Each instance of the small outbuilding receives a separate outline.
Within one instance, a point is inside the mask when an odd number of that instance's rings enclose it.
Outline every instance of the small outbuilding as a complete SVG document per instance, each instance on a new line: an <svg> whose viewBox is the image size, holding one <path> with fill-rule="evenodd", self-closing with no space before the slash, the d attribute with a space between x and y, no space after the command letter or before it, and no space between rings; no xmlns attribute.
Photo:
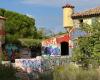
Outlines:
<svg viewBox="0 0 100 80"><path fill-rule="evenodd" d="M65 34L57 36L56 36L42 41L42 55L57 55L55 56L59 55L63 56L68 55L69 57L70 54L69 49L71 48L70 43L70 39L69 35Z"/></svg>

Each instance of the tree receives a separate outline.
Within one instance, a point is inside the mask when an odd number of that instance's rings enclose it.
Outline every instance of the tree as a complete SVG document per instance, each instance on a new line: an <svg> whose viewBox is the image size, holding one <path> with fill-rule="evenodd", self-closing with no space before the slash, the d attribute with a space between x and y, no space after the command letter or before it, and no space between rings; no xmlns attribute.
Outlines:
<svg viewBox="0 0 100 80"><path fill-rule="evenodd" d="M96 62L99 66L100 64L100 22L96 21L92 26L86 25L88 24L83 24L83 26L81 26L81 29L87 33L87 35L82 37L79 37L77 41L77 45L78 44L76 48L74 49L73 56L73 60L79 63L83 64L83 66L88 67L89 64L96 64Z"/></svg>
<svg viewBox="0 0 100 80"><path fill-rule="evenodd" d="M43 27L42 27L38 29L37 30L37 38L40 39L45 39L55 36L55 33L51 30L47 29Z"/></svg>
<svg viewBox="0 0 100 80"><path fill-rule="evenodd" d="M34 19L22 14L17 13L12 11L9 11L4 9L0 9L0 15L6 18L5 26L6 36L6 42L15 42L20 38L33 38L34 37L35 39L35 36L37 33L36 34L37 30L35 26L35 20Z"/></svg>

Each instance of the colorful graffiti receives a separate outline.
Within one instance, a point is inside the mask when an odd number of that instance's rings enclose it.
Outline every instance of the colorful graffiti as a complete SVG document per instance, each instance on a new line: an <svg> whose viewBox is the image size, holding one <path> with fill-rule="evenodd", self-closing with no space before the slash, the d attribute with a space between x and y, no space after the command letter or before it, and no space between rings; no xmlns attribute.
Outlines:
<svg viewBox="0 0 100 80"><path fill-rule="evenodd" d="M59 36L48 39L42 41L42 54L51 55L60 55L61 53L61 42L68 42L69 40L69 36L67 35L62 35L60 36Z"/></svg>
<svg viewBox="0 0 100 80"><path fill-rule="evenodd" d="M43 58L42 67L42 68L44 71L52 69L56 66L59 66L64 65L68 63L69 63L69 61L67 57L57 56L51 56L47 58L45 57Z"/></svg>
<svg viewBox="0 0 100 80"><path fill-rule="evenodd" d="M42 47L43 53L42 51L43 54L56 55L60 55L60 48L52 45L53 46L46 47Z"/></svg>
<svg viewBox="0 0 100 80"><path fill-rule="evenodd" d="M54 57L56 56L47 56L49 57L45 56L47 57L42 57L31 59L16 59L15 62L15 66L20 68L29 73L36 71L40 72L45 71L52 69L56 66L65 65L67 62L68 64L68 60L67 57L62 58L61 56L56 57L58 56Z"/></svg>
<svg viewBox="0 0 100 80"><path fill-rule="evenodd" d="M14 62L15 58L15 53L18 52L19 49L18 48L15 44L6 44L5 46L4 55L5 53L8 58L8 60L11 60L9 61Z"/></svg>
<svg viewBox="0 0 100 80"><path fill-rule="evenodd" d="M15 66L20 68L29 73L31 73L33 71L37 71L41 72L41 61L43 60L35 58L33 59L16 59L15 62Z"/></svg>

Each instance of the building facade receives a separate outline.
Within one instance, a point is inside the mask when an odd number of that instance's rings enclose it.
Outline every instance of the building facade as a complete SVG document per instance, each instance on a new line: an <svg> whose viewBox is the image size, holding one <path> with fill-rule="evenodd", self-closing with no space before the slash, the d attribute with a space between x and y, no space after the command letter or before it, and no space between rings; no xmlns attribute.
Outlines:
<svg viewBox="0 0 100 80"><path fill-rule="evenodd" d="M98 7L83 11L77 12L74 11L75 6L74 8L74 6L70 4L67 4L61 8L63 8L63 26L68 33L70 37L69 43L69 45L71 41L71 44L74 44L74 43L73 40L78 38L79 37L84 35L84 32L82 31L80 31L80 26L81 28L82 24L84 24L84 23L89 25L92 26L94 22L95 23L97 21L99 21L100 23L100 6L98 6ZM69 48L69 51L72 51L74 49L72 48L75 47L75 45L72 45L74 46L71 48ZM72 54L71 52L70 54Z"/></svg>
<svg viewBox="0 0 100 80"><path fill-rule="evenodd" d="M70 4L65 4L67 5L63 6L63 24L64 28L70 29L68 28L72 29L73 27L78 28L76 27L80 27L80 24L85 23L89 25L92 25L97 19L100 23L100 6L98 6L98 7L83 11L77 12L74 11L74 6Z"/></svg>

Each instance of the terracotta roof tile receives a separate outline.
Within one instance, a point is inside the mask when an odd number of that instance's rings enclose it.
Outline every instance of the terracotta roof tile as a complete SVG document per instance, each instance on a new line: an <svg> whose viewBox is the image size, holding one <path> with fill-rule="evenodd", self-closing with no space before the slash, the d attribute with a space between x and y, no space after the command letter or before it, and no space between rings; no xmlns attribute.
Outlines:
<svg viewBox="0 0 100 80"><path fill-rule="evenodd" d="M72 17L73 18L83 17L90 16L100 15L100 7L95 7L97 8L92 8L92 9L80 12L73 14Z"/></svg>
<svg viewBox="0 0 100 80"><path fill-rule="evenodd" d="M63 8L68 8L66 7L70 8L74 8L74 6L70 4L67 4L62 7Z"/></svg>

